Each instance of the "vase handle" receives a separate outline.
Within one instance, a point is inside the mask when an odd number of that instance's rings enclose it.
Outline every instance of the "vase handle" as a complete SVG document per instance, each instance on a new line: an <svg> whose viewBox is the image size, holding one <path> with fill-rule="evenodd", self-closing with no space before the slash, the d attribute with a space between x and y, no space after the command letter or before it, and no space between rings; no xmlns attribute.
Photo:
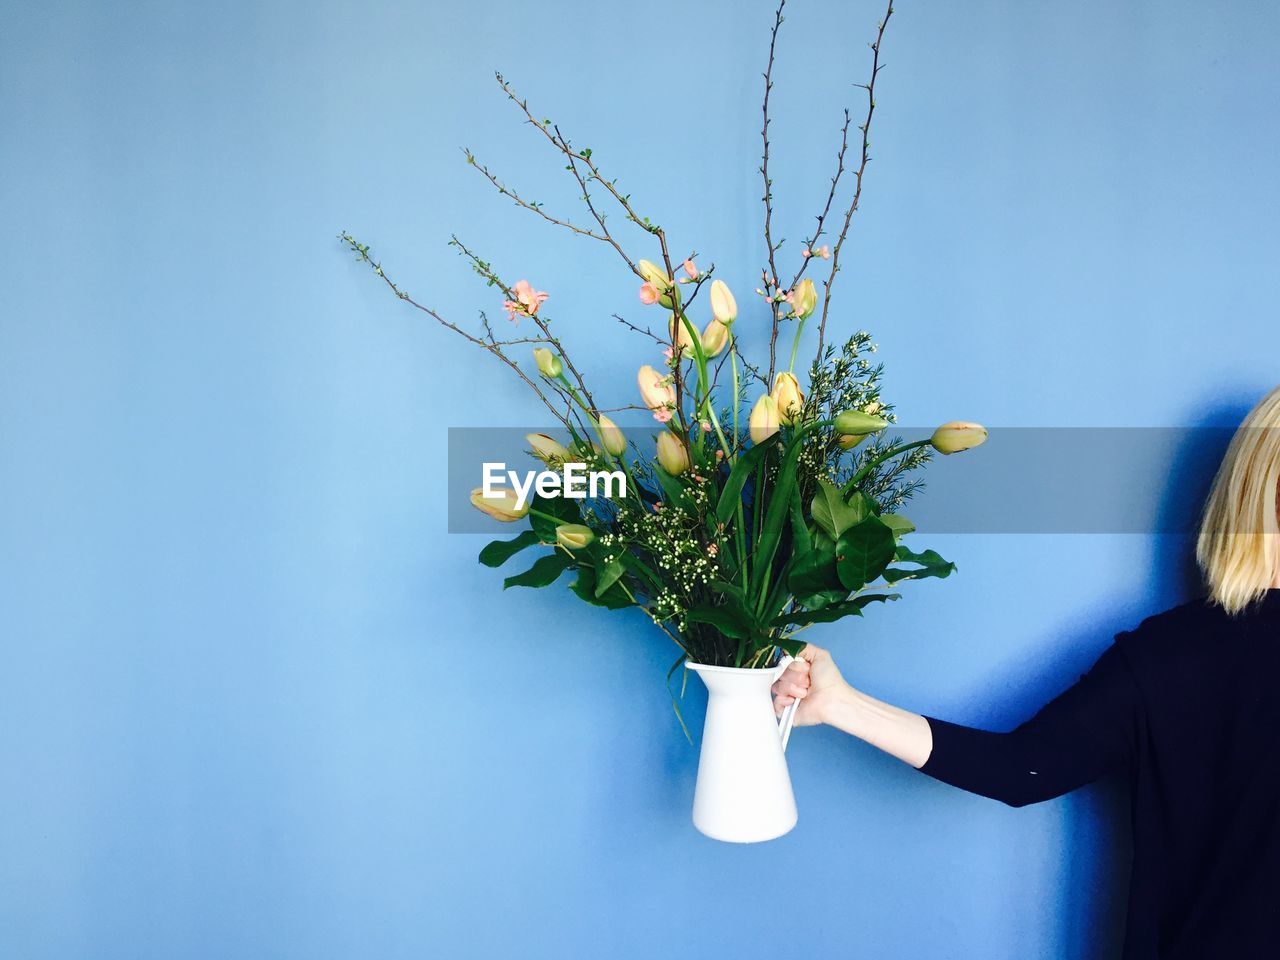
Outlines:
<svg viewBox="0 0 1280 960"><path fill-rule="evenodd" d="M785 754L793 726L795 713L798 707L799 701L795 700L785 708L779 720L779 730L782 749ZM788 667L794 658L789 655L784 654L775 668L776 672L774 678L775 682Z"/></svg>

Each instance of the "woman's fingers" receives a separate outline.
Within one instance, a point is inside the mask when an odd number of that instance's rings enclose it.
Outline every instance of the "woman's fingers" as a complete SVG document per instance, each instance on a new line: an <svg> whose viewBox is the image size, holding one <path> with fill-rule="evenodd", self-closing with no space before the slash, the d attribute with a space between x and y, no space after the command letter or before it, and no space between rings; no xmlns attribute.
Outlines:
<svg viewBox="0 0 1280 960"><path fill-rule="evenodd" d="M772 685L771 692L776 696L784 695L793 697L802 698L809 692L810 680L807 673L795 672L788 670Z"/></svg>
<svg viewBox="0 0 1280 960"><path fill-rule="evenodd" d="M781 716L783 712L795 699L790 696L777 696L774 700L775 715Z"/></svg>
<svg viewBox="0 0 1280 960"><path fill-rule="evenodd" d="M809 691L809 683L807 677L802 681L784 679L778 685L778 693L798 698L803 698Z"/></svg>

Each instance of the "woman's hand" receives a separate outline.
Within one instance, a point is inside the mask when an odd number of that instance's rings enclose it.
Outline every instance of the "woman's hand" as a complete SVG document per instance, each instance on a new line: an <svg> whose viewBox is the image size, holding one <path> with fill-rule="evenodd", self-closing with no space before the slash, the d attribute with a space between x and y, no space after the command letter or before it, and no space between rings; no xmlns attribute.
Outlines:
<svg viewBox="0 0 1280 960"><path fill-rule="evenodd" d="M852 688L844 679L827 650L807 644L773 685L775 713L779 714L794 701L799 700L794 720L795 725L828 724L865 741L917 768L926 764L932 752L932 728L924 717L872 698Z"/></svg>
<svg viewBox="0 0 1280 960"><path fill-rule="evenodd" d="M794 724L800 726L819 724L828 721L828 711L833 701L849 688L829 652L812 644L807 644L774 684L773 689L775 714L781 715L784 709L797 699L801 702L795 713Z"/></svg>

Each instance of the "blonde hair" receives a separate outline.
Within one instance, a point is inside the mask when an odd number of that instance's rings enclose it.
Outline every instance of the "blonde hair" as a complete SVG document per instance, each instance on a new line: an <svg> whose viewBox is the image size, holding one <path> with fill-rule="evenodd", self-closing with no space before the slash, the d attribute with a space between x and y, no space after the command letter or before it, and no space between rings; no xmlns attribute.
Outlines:
<svg viewBox="0 0 1280 960"><path fill-rule="evenodd" d="M1232 615L1240 613L1276 585L1280 570L1280 386L1269 393L1247 416L1234 435L1214 482L1206 504L1195 553L1210 590L1210 599Z"/></svg>

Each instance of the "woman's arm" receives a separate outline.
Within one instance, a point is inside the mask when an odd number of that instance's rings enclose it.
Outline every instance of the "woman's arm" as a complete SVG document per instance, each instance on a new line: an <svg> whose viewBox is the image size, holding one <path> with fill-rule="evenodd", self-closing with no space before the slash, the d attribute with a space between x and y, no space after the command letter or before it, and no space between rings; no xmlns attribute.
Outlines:
<svg viewBox="0 0 1280 960"><path fill-rule="evenodd" d="M798 725L825 723L865 741L916 768L922 768L931 756L933 740L930 724L924 717L875 699L851 687L844 679L828 651L808 644L774 685L775 710L779 713L798 697L801 701L794 721Z"/></svg>
<svg viewBox="0 0 1280 960"><path fill-rule="evenodd" d="M796 724L826 723L854 735L946 783L1016 806L1053 798L1085 784L1126 763L1135 751L1142 720L1141 699L1136 682L1117 645L1110 648L1081 680L1010 733L994 733L924 717L867 696L847 685L827 651L809 645L774 685L775 707L779 712L798 697Z"/></svg>

